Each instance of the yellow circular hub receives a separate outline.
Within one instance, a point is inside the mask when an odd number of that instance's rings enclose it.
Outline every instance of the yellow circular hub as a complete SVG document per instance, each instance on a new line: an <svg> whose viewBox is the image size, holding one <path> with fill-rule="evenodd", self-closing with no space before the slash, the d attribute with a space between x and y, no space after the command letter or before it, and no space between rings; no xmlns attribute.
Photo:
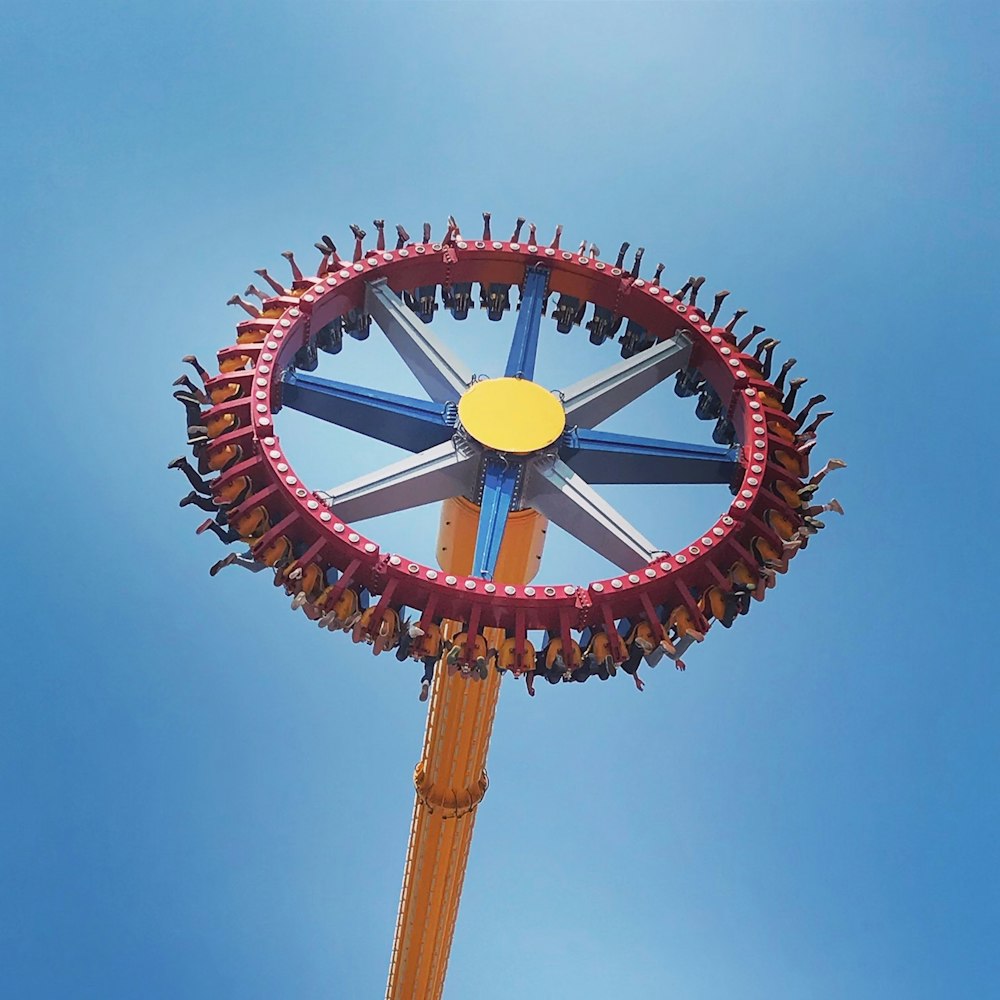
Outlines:
<svg viewBox="0 0 1000 1000"><path fill-rule="evenodd" d="M461 424L474 439L487 448L517 454L527 454L544 448L556 441L563 433L565 426L565 414L562 404L551 392L530 380L506 377L478 382L465 392L457 404Z"/></svg>

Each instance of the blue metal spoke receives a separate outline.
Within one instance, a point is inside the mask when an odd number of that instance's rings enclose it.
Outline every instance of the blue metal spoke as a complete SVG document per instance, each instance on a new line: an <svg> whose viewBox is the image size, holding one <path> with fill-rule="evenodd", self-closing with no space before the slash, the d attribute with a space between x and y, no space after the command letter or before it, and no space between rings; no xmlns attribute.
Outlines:
<svg viewBox="0 0 1000 1000"><path fill-rule="evenodd" d="M605 432L575 427L566 436L560 454L570 468L589 482L595 484L660 484L729 483L738 463L738 449L679 442Z"/></svg>
<svg viewBox="0 0 1000 1000"><path fill-rule="evenodd" d="M290 371L283 378L281 397L283 406L314 416L325 421L416 453L447 441L454 433L452 412L454 405L421 400Z"/></svg>
<svg viewBox="0 0 1000 1000"><path fill-rule="evenodd" d="M485 463L482 498L473 565L473 575L488 580L493 579L509 512L512 504L519 477L520 467L490 456Z"/></svg>
<svg viewBox="0 0 1000 1000"><path fill-rule="evenodd" d="M514 334L505 371L506 377L520 377L529 380L533 379L542 310L546 294L549 274L548 269L541 267L528 267L525 273L525 277Z"/></svg>

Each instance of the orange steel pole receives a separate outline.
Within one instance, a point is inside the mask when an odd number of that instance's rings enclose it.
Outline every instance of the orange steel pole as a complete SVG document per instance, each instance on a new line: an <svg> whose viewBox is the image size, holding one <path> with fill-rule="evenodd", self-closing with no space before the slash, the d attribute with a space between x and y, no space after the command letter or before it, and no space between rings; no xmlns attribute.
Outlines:
<svg viewBox="0 0 1000 1000"><path fill-rule="evenodd" d="M486 792L488 780L485 767L499 693L500 674L492 669L485 681L449 676L442 657L435 669L422 753L414 775L416 795L386 993L387 1000L439 1000L442 994L478 805ZM494 577L498 582L525 583L532 579L540 561L547 522L536 511L526 510L510 514ZM479 510L468 501L458 497L443 504L438 549L439 562L444 571L466 575L471 571ZM497 647L504 637L500 630L485 629L488 645ZM449 637L460 631L461 623L444 623L443 634Z"/></svg>

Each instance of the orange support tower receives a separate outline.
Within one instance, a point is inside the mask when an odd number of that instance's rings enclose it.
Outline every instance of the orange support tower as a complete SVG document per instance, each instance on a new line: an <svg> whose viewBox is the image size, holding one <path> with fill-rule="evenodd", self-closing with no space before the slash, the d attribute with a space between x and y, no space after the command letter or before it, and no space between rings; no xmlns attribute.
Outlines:
<svg viewBox="0 0 1000 1000"><path fill-rule="evenodd" d="M485 767L501 680L495 669L482 681L449 676L442 657L435 670L422 753L415 771L416 796L386 994L387 1000L440 1000L443 989L478 804L486 792L488 781ZM540 562L547 523L536 511L528 509L510 514L494 575L498 582L519 584L531 581ZM461 497L443 503L438 548L438 561L445 572L466 575L471 572L479 513L478 507ZM484 633L489 644L496 647L504 636L500 630L486 629ZM447 636L459 631L459 623L451 623Z"/></svg>

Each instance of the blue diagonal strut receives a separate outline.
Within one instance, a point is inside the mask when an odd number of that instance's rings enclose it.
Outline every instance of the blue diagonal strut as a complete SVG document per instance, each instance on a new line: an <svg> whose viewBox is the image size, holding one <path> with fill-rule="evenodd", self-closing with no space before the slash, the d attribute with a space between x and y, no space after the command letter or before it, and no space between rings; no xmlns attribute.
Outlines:
<svg viewBox="0 0 1000 1000"><path fill-rule="evenodd" d="M514 334L505 371L506 377L520 377L529 380L533 379L542 310L546 293L549 273L547 268L539 267L528 267L525 273L525 277Z"/></svg>
<svg viewBox="0 0 1000 1000"><path fill-rule="evenodd" d="M490 456L486 461L483 492L473 565L473 575L488 580L493 579L508 516L517 484L520 467Z"/></svg>
<svg viewBox="0 0 1000 1000"><path fill-rule="evenodd" d="M447 416L449 404L421 400L290 371L284 375L281 390L281 405L415 453L424 451L453 437L454 429Z"/></svg>
<svg viewBox="0 0 1000 1000"><path fill-rule="evenodd" d="M687 443L633 436L574 427L567 435L560 452L563 461L576 473L592 484L674 484L729 483L738 463L739 449Z"/></svg>

